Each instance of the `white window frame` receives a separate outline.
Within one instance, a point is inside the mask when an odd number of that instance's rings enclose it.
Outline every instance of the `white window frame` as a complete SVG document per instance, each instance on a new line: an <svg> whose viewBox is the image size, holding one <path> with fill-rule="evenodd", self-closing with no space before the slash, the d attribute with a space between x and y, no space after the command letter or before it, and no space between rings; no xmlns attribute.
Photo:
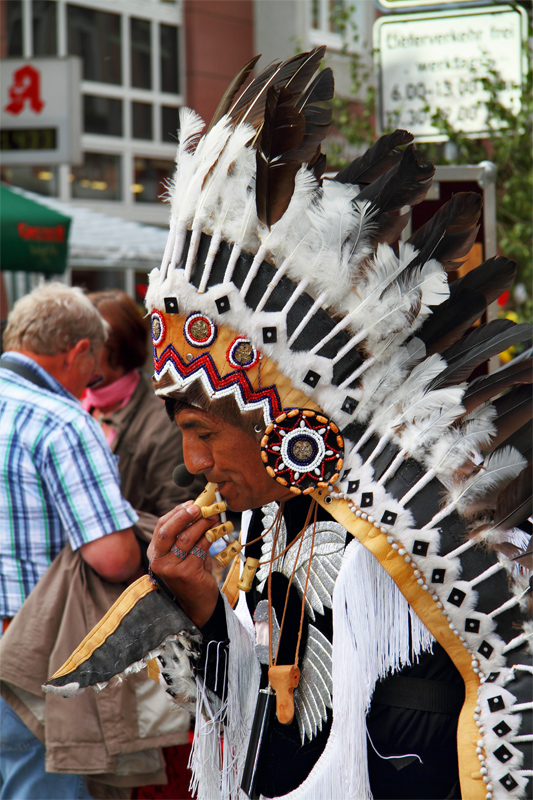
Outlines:
<svg viewBox="0 0 533 800"><path fill-rule="evenodd" d="M184 89L185 85L182 0L172 4L151 0L116 0L112 3L107 0L56 0L57 53L60 57L68 55L67 4L71 4L119 15L121 19L121 57L122 81L121 85L82 80L80 88L81 93L123 100L123 133L121 137L82 133L82 150L121 156L122 199L117 201L74 200L71 195L70 177L71 165L59 165L59 197L63 200L78 202L86 206L97 205L111 208L124 207L140 209L131 190L134 179L133 165L135 157L158 158L174 161L176 144L161 141L161 124L162 106L180 107L185 103ZM130 69L131 57L130 18L146 19L151 24L152 80L153 89L149 90L132 87ZM160 91L160 46L159 24L175 25L179 30L178 59L180 94L175 94ZM132 139L131 105L133 101L151 103L153 110L153 140ZM32 0L23 0L23 51L25 59L33 56L32 28ZM153 208L154 215L161 210L166 219L167 209L161 209L160 203L142 204L145 209Z"/></svg>
<svg viewBox="0 0 533 800"><path fill-rule="evenodd" d="M347 21L345 31L341 33L335 33L329 30L329 0L315 0L320 4L319 14L321 27L313 28L313 0L307 0L309 41L312 46L326 45L329 50L337 51L344 50L349 53L356 51L361 47L366 39L371 43L371 31L367 31L366 16L364 5L371 0L343 0L344 5L353 6L354 10L352 17L353 22ZM355 27L358 27L359 42L354 42Z"/></svg>

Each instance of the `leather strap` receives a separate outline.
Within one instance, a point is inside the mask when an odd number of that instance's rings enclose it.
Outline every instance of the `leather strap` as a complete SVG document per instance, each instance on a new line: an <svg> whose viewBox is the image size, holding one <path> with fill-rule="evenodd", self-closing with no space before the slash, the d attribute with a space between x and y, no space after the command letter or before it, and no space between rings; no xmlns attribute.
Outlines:
<svg viewBox="0 0 533 800"><path fill-rule="evenodd" d="M54 391L45 381L34 373L31 369L20 363L9 359L3 359L0 363L0 368L6 369L19 375L34 384L49 391Z"/></svg>

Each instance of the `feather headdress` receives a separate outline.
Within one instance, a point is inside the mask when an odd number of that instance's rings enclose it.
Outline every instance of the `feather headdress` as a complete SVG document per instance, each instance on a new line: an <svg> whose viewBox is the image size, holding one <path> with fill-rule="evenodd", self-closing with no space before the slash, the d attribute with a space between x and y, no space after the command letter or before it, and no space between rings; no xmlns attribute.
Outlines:
<svg viewBox="0 0 533 800"><path fill-rule="evenodd" d="M500 320L472 328L495 298L513 282L514 264L504 257L493 258L450 285L447 275L466 259L479 227L480 201L477 194L459 193L406 241L398 241L413 206L424 199L435 171L403 130L388 134L334 178L326 178L321 145L331 121L332 73L328 68L312 79L324 52L324 47L269 66L245 86L256 60L249 62L231 84L205 134L199 138L200 122L192 112L182 111L176 175L171 191L172 224L162 266L151 274L146 303L152 317L156 394L176 398L198 383L208 400L232 396L242 413L261 410L265 423L260 455L270 476L296 493L309 493L376 556L427 628L446 649L466 681L467 697L458 734L462 794L472 800L526 797L529 773L522 768L523 752L530 741L517 718L531 707L520 671L531 650L531 627L523 623L530 592L509 589L506 560L485 545L503 542L511 526L521 525L529 510L531 491L523 477L530 448L520 445L530 411L524 391L531 378L531 358L489 375L480 373L488 359L531 336L531 327Z"/></svg>

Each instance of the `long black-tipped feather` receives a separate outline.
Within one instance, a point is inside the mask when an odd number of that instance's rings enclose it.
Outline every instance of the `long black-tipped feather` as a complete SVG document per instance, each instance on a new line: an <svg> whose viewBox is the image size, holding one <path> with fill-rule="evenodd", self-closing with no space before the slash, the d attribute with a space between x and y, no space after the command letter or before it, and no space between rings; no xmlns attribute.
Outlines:
<svg viewBox="0 0 533 800"><path fill-rule="evenodd" d="M491 440L490 446L487 451L488 452L500 446L519 431L517 443L509 442L515 446L525 455L525 449L531 449L533 441L530 433L523 427L530 423L533 415L533 398L531 385L520 385L512 389L502 396L495 400L493 404L497 411L497 415L494 421L497 431L495 435Z"/></svg>
<svg viewBox="0 0 533 800"><path fill-rule="evenodd" d="M371 209L375 211L372 221L372 233L368 241L373 247L381 242L394 243L409 220L410 211L399 216L398 211L405 206L411 206L421 201L428 192L435 169L434 165L423 160L420 152L415 149L413 145L409 145L403 152L401 161L378 179L363 189L356 197L356 201L370 201Z"/></svg>
<svg viewBox="0 0 533 800"><path fill-rule="evenodd" d="M433 309L433 313L424 323L417 335L426 345L428 355L442 351L456 342L483 314L487 306L511 285L516 271L515 262L502 257L496 257L488 260L450 285L450 297L441 305Z"/></svg>
<svg viewBox="0 0 533 800"><path fill-rule="evenodd" d="M307 86L312 76L317 69L325 53L326 47L320 46L309 52L296 55L284 63L276 80L276 85L290 93L294 99L300 96Z"/></svg>
<svg viewBox="0 0 533 800"><path fill-rule="evenodd" d="M261 55L258 55L249 60L242 68L232 81L226 90L209 124L208 131L230 110L233 100L244 84Z"/></svg>
<svg viewBox="0 0 533 800"><path fill-rule="evenodd" d="M319 64L325 52L325 47L319 47L309 52L299 53L282 63L276 62L265 69L252 81L227 112L235 125L243 121L253 126L256 130L262 127L268 92L271 88L277 90L286 89L287 97L291 97L295 102L305 88Z"/></svg>
<svg viewBox="0 0 533 800"><path fill-rule="evenodd" d="M406 131L398 129L392 133L383 135L362 155L338 172L334 179L338 182L361 185L370 184L398 163L402 156L403 151L397 148L409 144L414 139L413 135Z"/></svg>
<svg viewBox="0 0 533 800"><path fill-rule="evenodd" d="M502 529L507 530L518 527L528 519L533 514L533 465L530 464L499 494L494 516L494 524Z"/></svg>
<svg viewBox="0 0 533 800"><path fill-rule="evenodd" d="M452 298L466 287L481 292L485 298L487 306L499 297L513 282L516 272L516 262L501 256L497 256L487 260L480 265L452 283L450 289Z"/></svg>
<svg viewBox="0 0 533 800"><path fill-rule="evenodd" d="M279 220L288 207L294 188L294 180L301 163L297 152L303 141L305 129L304 115L291 104L291 96L285 89L277 90L272 87L268 90L265 112L265 118L256 154L256 202L257 214L262 223L269 227Z"/></svg>
<svg viewBox="0 0 533 800"><path fill-rule="evenodd" d="M442 354L449 366L430 383L429 389L441 388L462 382L468 379L475 368L493 356L504 351L513 345L526 340L532 336L533 328L527 323L518 325L509 320L496 320L478 328L451 347Z"/></svg>
<svg viewBox="0 0 533 800"><path fill-rule="evenodd" d="M309 86L300 96L296 104L297 110L302 110L306 106L331 100L334 94L334 78L332 70L328 67L323 70L317 76Z"/></svg>
<svg viewBox="0 0 533 800"><path fill-rule="evenodd" d="M481 209L481 197L478 193L470 192L462 192L453 196L448 202L444 204L430 220L418 229L408 240L419 252L413 261L413 268L424 264L431 258L438 260L446 270L457 269L469 252L475 239L479 227L478 223Z"/></svg>
<svg viewBox="0 0 533 800"><path fill-rule="evenodd" d="M279 72L281 62L277 61L267 67L249 84L241 95L236 99L227 112L233 124L236 125L244 121L256 128L262 123L268 88L273 85L275 77Z"/></svg>
<svg viewBox="0 0 533 800"><path fill-rule="evenodd" d="M532 438L533 430L533 423L531 417L525 424L510 433L510 435L501 442L500 447L512 447L519 451L527 462L531 462L533 450L533 442Z"/></svg>
<svg viewBox="0 0 533 800"><path fill-rule="evenodd" d="M422 201L429 190L435 170L433 163L424 160L421 153L411 144L403 152L400 162L374 182L364 188L356 197L357 201L370 200L382 214L397 211L405 206L412 206Z"/></svg>
<svg viewBox="0 0 533 800"><path fill-rule="evenodd" d="M325 69L310 86L310 91L306 91L299 99L295 107L303 115L305 122L305 130L303 138L298 147L291 152L287 152L285 156L287 160L297 162L298 164L307 163L317 178L321 177L326 167L326 157L321 152L321 144L329 130L332 118L332 110L316 104L319 102L327 102L333 95L334 89L333 76L331 70Z"/></svg>
<svg viewBox="0 0 533 800"><path fill-rule="evenodd" d="M533 357L522 360L516 360L489 375L477 378L470 383L461 401L468 413L483 403L500 394L511 386L532 384L533 380Z"/></svg>

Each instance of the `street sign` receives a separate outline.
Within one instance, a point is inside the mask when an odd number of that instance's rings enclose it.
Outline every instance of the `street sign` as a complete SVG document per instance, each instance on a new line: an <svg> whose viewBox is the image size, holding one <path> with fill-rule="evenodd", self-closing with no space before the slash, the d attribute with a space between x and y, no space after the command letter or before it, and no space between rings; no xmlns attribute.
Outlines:
<svg viewBox="0 0 533 800"><path fill-rule="evenodd" d="M507 85L500 95L502 103L515 111L520 108L519 86L526 68L522 46L527 34L527 17L525 9L495 6L486 8L381 17L374 25L374 46L379 83L378 104L378 125L380 130L406 128L420 141L442 141L446 139L431 123L431 116L439 109L454 129L473 136L481 136L489 130L484 102L487 95L480 80L491 68L497 71Z"/></svg>
<svg viewBox="0 0 533 800"><path fill-rule="evenodd" d="M3 165L25 164L81 163L81 63L78 57L60 58L5 59L1 60L0 82L0 154Z"/></svg>

